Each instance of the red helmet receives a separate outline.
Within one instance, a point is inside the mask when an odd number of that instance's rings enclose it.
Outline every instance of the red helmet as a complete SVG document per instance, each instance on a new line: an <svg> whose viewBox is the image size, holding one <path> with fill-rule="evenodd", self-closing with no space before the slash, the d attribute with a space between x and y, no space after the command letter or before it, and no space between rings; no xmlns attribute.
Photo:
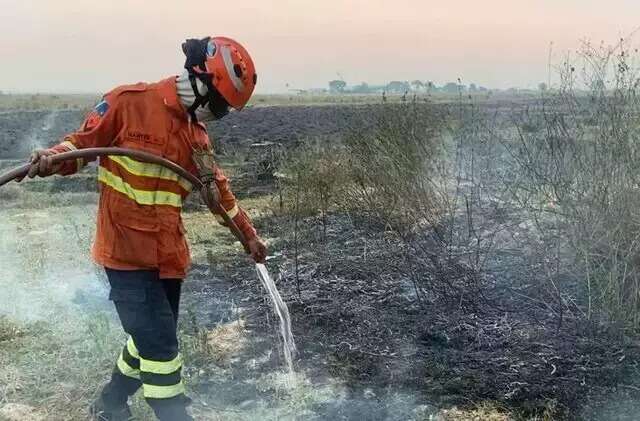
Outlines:
<svg viewBox="0 0 640 421"><path fill-rule="evenodd" d="M243 46L230 38L222 37L210 37L207 42L205 67L207 73L211 74L213 85L230 106L238 110L242 109L251 97L257 82L257 76L252 58ZM197 68L193 69L198 72Z"/></svg>

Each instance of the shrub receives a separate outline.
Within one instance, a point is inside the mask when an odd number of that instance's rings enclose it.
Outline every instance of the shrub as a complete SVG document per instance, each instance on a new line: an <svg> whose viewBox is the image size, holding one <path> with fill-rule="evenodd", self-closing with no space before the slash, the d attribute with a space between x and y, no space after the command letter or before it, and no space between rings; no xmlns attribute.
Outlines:
<svg viewBox="0 0 640 421"><path fill-rule="evenodd" d="M385 104L372 110L367 119L346 137L345 144L349 159L348 174L350 182L345 190L343 204L349 211L365 215L398 229L410 228L419 223L425 222L431 227L436 227L447 203L447 176L449 169L445 163L447 149L442 132L445 120L445 115L430 104L413 101L399 104Z"/></svg>
<svg viewBox="0 0 640 421"><path fill-rule="evenodd" d="M623 43L613 48L595 48L586 43L575 63L566 61L561 72L561 85L557 93L543 95L535 113L522 113L516 122L517 140L508 146L518 175L510 184L519 201L540 220L545 227L556 226L576 259L576 278L580 280L580 297L590 319L597 315L605 315L611 320L635 329L640 327L640 122L639 80L637 73L629 64L633 61ZM528 130L539 125L541 130ZM583 69L579 76L577 68Z"/></svg>

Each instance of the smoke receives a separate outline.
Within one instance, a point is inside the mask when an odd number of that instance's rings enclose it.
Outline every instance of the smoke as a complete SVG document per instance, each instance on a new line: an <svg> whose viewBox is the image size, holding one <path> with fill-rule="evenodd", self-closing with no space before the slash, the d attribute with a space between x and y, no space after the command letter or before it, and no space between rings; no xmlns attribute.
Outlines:
<svg viewBox="0 0 640 421"><path fill-rule="evenodd" d="M92 225L93 206L79 206L36 210L0 209L0 217L4 221L0 225L0 288L3 292L0 296L0 313L16 320L32 322L37 321L70 320L108 309L107 289L97 270L90 261L88 254L91 231L87 228Z"/></svg>
<svg viewBox="0 0 640 421"><path fill-rule="evenodd" d="M58 114L56 110L48 112L42 120L33 124L31 128L25 136L26 142L26 146L31 150L45 148L54 139L51 139L51 131L55 126L55 122Z"/></svg>

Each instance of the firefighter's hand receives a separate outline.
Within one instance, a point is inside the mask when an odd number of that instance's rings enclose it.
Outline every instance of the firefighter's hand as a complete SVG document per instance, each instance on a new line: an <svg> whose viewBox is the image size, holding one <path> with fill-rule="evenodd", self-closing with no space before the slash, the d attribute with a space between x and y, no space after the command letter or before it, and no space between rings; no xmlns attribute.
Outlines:
<svg viewBox="0 0 640 421"><path fill-rule="evenodd" d="M266 245L264 241L258 237L248 240L247 244L249 251L249 253L253 259L256 263L263 263L266 261L267 253L267 249Z"/></svg>
<svg viewBox="0 0 640 421"><path fill-rule="evenodd" d="M28 178L33 178L37 176L44 177L50 176L60 170L62 164L52 164L50 158L54 153L53 151L44 149L40 149L33 151L30 157L30 167L27 174ZM22 181L23 177L16 181Z"/></svg>

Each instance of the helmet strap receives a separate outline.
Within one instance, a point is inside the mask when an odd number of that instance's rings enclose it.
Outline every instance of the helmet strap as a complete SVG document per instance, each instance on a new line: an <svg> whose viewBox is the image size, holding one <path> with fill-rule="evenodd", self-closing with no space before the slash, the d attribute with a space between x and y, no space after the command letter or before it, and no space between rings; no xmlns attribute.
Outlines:
<svg viewBox="0 0 640 421"><path fill-rule="evenodd" d="M195 96L195 100L187 110L193 121L198 121L196 114L196 110L200 107L206 105L209 100L208 94L205 96L201 95L197 87L196 74L192 69L189 73L189 79Z"/></svg>
<svg viewBox="0 0 640 421"><path fill-rule="evenodd" d="M206 72L206 54L207 44L210 38L205 38L201 40L195 39L189 39L182 45L182 49L186 56L185 68L188 72L191 85L196 99L193 103L187 110L193 121L198 121L196 114L196 110L200 107L207 106L215 119L219 119L225 116L229 111L229 104L222 96L213 85L212 81L213 75ZM207 87L207 94L203 95L198 91L197 80L199 80ZM195 68L201 69L197 72Z"/></svg>

